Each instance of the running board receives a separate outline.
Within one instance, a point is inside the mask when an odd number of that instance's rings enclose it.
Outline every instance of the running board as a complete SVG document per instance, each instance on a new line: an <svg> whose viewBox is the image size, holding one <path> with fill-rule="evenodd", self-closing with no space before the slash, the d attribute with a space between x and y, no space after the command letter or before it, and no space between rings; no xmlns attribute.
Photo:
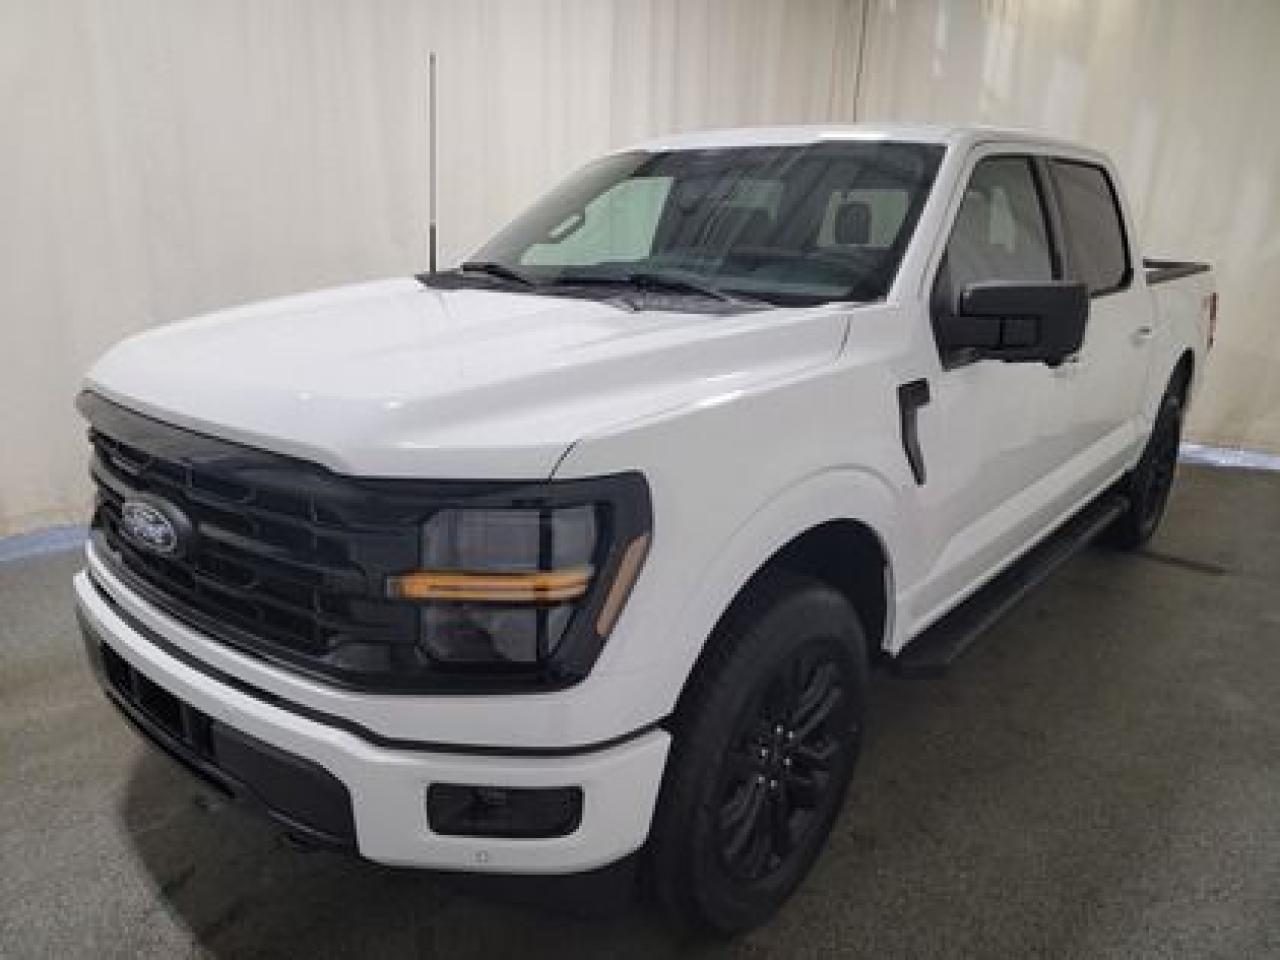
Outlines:
<svg viewBox="0 0 1280 960"><path fill-rule="evenodd" d="M1034 548L953 610L910 642L893 663L897 673L908 676L936 676L944 674L957 659L969 649L982 634L1035 588L1092 541L1128 507L1128 500L1119 494L1109 494L1094 501Z"/></svg>

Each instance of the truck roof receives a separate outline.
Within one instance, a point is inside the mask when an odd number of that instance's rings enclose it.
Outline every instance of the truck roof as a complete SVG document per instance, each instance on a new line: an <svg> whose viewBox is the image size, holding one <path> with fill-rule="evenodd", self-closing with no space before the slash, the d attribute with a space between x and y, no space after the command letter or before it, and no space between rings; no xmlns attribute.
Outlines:
<svg viewBox="0 0 1280 960"><path fill-rule="evenodd" d="M1080 151L1088 148L1035 131L979 125L940 125L897 123L859 123L855 124L815 124L729 128L680 133L642 141L627 148L651 151L662 151L770 145L790 145L839 140L894 140L964 146L982 142L1015 141L1019 143L1034 143Z"/></svg>

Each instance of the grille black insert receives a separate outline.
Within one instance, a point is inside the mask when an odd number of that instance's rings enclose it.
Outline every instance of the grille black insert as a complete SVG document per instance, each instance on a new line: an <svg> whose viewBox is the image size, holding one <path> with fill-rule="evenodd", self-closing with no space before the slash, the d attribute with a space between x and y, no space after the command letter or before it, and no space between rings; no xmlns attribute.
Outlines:
<svg viewBox="0 0 1280 960"><path fill-rule="evenodd" d="M388 602L377 595L387 571L414 568L418 554L417 525L427 506L363 497L368 506L361 510L355 490L339 485L317 469L283 458L217 442L99 403L91 403L92 475L99 489L93 525L96 544L113 566L155 603L226 641L260 654L358 685L386 686L400 676L417 674L422 665L415 646L417 611L408 605ZM122 529L121 504L140 495L159 498L186 514L194 531L193 544L180 556L162 555L136 542Z"/></svg>

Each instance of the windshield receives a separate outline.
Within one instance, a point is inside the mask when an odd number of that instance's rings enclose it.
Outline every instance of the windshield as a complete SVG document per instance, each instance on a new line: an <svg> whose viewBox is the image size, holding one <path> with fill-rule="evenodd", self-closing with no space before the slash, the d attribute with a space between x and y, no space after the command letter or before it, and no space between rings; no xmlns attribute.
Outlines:
<svg viewBox="0 0 1280 960"><path fill-rule="evenodd" d="M584 167L503 230L463 267L534 287L659 284L695 296L737 296L774 303L810 304L836 300L870 301L886 296L944 152L941 146L902 142L844 141L792 146L745 147L615 154Z"/></svg>

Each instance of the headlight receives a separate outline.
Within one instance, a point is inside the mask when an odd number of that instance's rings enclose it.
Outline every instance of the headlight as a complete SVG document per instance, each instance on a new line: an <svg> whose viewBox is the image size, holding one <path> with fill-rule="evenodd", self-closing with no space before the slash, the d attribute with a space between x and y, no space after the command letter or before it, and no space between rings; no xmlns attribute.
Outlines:
<svg viewBox="0 0 1280 960"><path fill-rule="evenodd" d="M421 604L419 651L437 665L523 669L553 665L559 674L583 674L612 628L640 569L649 543L647 484L636 474L549 487L558 494L545 502L527 505L448 507L437 512L423 525L420 568L388 578L388 596ZM569 499L576 494L597 494L588 503Z"/></svg>

